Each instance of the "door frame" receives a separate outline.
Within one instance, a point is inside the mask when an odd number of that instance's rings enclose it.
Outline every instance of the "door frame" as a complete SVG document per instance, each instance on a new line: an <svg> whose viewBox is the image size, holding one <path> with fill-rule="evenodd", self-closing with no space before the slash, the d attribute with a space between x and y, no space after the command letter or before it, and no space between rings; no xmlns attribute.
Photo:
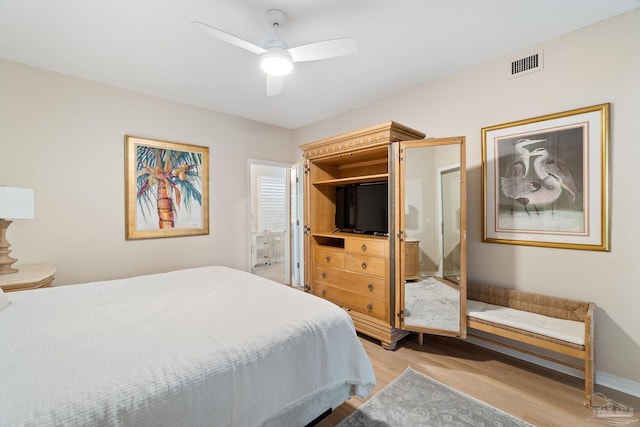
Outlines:
<svg viewBox="0 0 640 427"><path fill-rule="evenodd" d="M456 172L460 172L460 166L458 164L454 165L446 166L438 168L438 176L437 174L438 182L437 186L438 196L438 216L442 232L438 234L440 250L440 258L438 275L444 276L445 241L444 240L444 218L443 207L444 203L443 178L445 174Z"/></svg>
<svg viewBox="0 0 640 427"><path fill-rule="evenodd" d="M291 279L291 231L290 226L291 216L290 211L291 203L290 196L291 192L290 183L290 179L291 164L287 163L251 158L247 158L247 192L249 199L249 211L246 238L249 250L247 256L247 271L253 272L252 257L252 237L253 221L252 217L254 200L252 196L254 193L254 183L252 179L252 166L261 166L281 168L284 170L285 182L285 234L284 243L285 283L290 285Z"/></svg>
<svg viewBox="0 0 640 427"><path fill-rule="evenodd" d="M297 207L296 212L296 218L290 217L289 223L290 233L290 285L293 286L294 270L298 269L299 288L303 290L306 289L306 263L305 254L307 251L306 247L305 230L306 221L304 208L306 191L305 184L306 180L304 171L306 165L306 161L302 160L291 165L289 174L291 187L289 192L290 196L290 207L289 212L292 213L294 205ZM293 222L297 217L299 223L294 225ZM295 172L297 181L293 182L294 171ZM297 259L298 267L293 264ZM293 253L297 247L298 253ZM297 246L293 243L297 240Z"/></svg>

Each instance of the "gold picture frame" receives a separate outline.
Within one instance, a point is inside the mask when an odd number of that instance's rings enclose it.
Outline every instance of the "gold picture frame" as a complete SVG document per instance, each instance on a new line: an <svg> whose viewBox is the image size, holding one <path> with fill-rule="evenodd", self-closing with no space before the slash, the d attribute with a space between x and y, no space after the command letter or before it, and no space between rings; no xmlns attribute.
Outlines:
<svg viewBox="0 0 640 427"><path fill-rule="evenodd" d="M202 235L209 234L209 148L201 146L149 139L125 135L125 206L126 240Z"/></svg>
<svg viewBox="0 0 640 427"><path fill-rule="evenodd" d="M606 103L578 109L482 128L482 242L599 251L609 251L609 113L610 105Z"/></svg>

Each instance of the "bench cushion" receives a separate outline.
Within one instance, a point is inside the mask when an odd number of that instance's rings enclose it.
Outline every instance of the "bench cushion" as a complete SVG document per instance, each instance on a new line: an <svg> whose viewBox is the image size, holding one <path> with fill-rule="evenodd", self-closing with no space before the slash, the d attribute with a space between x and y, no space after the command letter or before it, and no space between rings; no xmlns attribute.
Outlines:
<svg viewBox="0 0 640 427"><path fill-rule="evenodd" d="M472 300L467 300L467 316L488 322L503 325L565 341L576 344L581 346L585 344L585 324L579 321L560 319L543 315L515 309L481 302Z"/></svg>

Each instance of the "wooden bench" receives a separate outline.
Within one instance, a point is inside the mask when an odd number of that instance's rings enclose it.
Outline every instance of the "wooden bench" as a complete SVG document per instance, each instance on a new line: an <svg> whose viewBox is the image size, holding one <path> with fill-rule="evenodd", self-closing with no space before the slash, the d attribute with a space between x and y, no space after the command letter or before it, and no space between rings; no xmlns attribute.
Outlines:
<svg viewBox="0 0 640 427"><path fill-rule="evenodd" d="M485 341L570 367L584 372L585 390L585 406L590 407L594 384L595 374L594 349L594 317L596 304L592 302L585 302L487 285L473 284L469 283L467 291L467 316L468 336ZM476 334L473 330L502 337L548 351L540 352L494 340L485 336ZM555 358L554 353L565 355L580 360L579 364L573 363L565 358Z"/></svg>

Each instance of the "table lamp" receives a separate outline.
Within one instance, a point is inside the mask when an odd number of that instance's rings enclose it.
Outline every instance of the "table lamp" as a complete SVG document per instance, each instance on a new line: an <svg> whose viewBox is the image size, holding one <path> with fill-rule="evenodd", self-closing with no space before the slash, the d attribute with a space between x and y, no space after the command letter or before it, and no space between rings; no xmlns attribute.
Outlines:
<svg viewBox="0 0 640 427"><path fill-rule="evenodd" d="M33 190L13 187L4 187L0 186L0 275L15 273L19 270L10 266L18 260L9 256L10 251L9 248L11 246L6 239L6 232L9 226L12 222L11 219L30 219L34 218L34 197Z"/></svg>

